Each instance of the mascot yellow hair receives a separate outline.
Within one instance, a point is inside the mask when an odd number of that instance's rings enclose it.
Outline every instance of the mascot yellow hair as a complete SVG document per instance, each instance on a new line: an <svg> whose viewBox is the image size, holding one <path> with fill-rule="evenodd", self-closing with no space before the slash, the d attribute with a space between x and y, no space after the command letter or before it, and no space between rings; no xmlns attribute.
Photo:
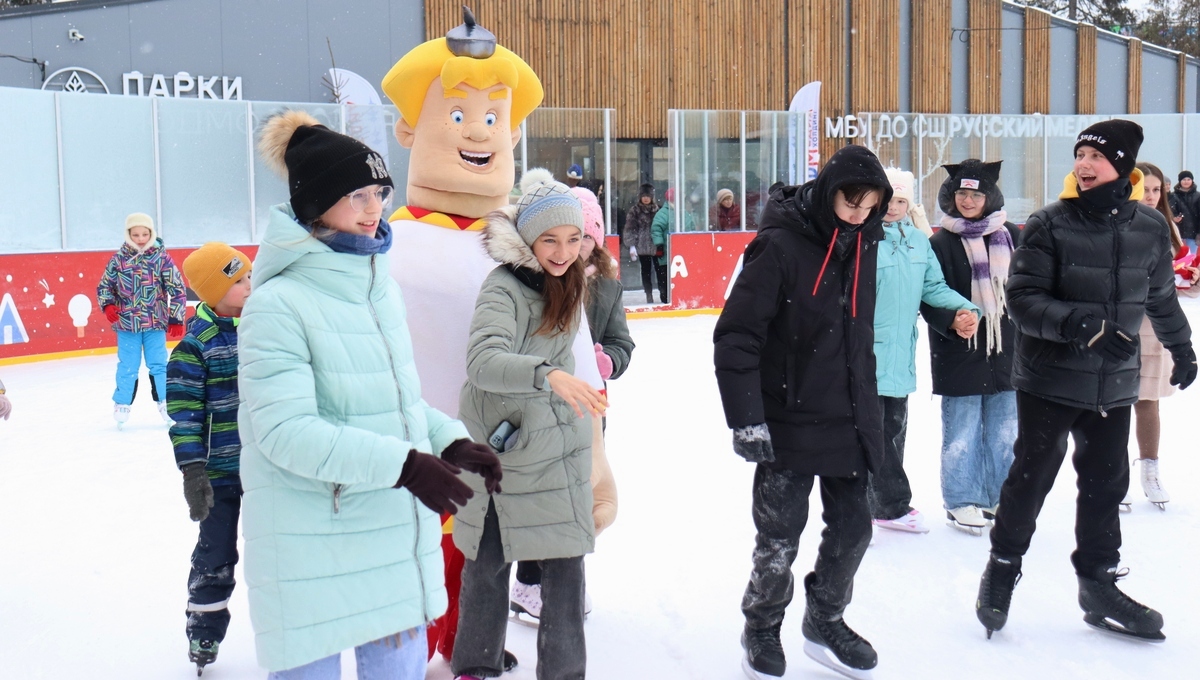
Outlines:
<svg viewBox="0 0 1200 680"><path fill-rule="evenodd" d="M510 50L497 45L493 55L483 59L466 56L456 56L450 49L445 38L438 38L424 43L411 50L394 65L383 80L382 87L386 95L398 108L405 121L412 127L416 127L429 85L440 78L447 97L464 96L457 88L462 82L480 91L501 84L512 89L511 121L515 128L543 101L544 93L540 80L528 64ZM492 98L503 98L505 93L495 93Z"/></svg>

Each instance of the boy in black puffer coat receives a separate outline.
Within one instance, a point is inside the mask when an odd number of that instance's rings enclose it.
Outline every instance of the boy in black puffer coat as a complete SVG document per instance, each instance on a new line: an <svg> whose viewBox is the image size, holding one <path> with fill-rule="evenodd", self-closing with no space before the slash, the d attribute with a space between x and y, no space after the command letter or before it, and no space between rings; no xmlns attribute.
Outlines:
<svg viewBox="0 0 1200 680"><path fill-rule="evenodd" d="M716 375L728 424L734 431L734 451L756 465L752 510L757 533L752 575L741 605L747 621L742 641L747 652L746 665L756 673L782 677L786 664L779 636L784 613L793 593L792 566L809 513L808 502L815 476L819 476L825 524L815 569L804 578L807 601L802 633L821 653L806 651L821 663L868 670L878 663L875 650L844 623L841 616L851 597L853 579L871 538L871 517L866 496L868 470L879 470L883 441L873 348L878 244L883 235L882 219L893 190L876 156L862 146L848 146L835 153L815 180L800 187L783 187L772 192L763 213L758 234L745 251L744 265L714 331Z"/></svg>
<svg viewBox="0 0 1200 680"><path fill-rule="evenodd" d="M1146 313L1158 338L1171 353L1175 364L1171 383L1186 389L1198 375L1187 321L1176 299L1168 225L1159 213L1139 204L1143 175L1134 167L1143 136L1141 127L1127 120L1109 120L1088 127L1077 137L1074 171L1067 178L1059 201L1031 215L1013 259L1007 289L1010 312L1019 332L1012 380L1018 392L1018 437L1014 447L1015 459L1005 484L991 537L992 553L983 576L976 605L978 617L990 633L1003 627L1023 554L1028 550L1039 511L1065 457L1068 433L1075 439L1073 463L1078 475L1076 530L1077 548L1071 558L1079 580L1079 601L1089 625L1146 639L1163 640L1161 614L1130 599L1115 586L1121 537L1118 509L1129 483L1127 451L1131 405L1138 400L1138 329Z"/></svg>

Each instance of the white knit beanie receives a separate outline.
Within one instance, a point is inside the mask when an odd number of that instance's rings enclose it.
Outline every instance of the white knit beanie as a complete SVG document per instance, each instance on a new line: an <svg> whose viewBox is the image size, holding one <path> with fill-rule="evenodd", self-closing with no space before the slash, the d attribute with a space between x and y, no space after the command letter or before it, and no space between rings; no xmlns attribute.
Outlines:
<svg viewBox="0 0 1200 680"><path fill-rule="evenodd" d="M888 167L885 171L889 182L893 189L893 198L902 198L908 201L909 205L916 205L914 188L915 182L914 176L911 172L892 167Z"/></svg>

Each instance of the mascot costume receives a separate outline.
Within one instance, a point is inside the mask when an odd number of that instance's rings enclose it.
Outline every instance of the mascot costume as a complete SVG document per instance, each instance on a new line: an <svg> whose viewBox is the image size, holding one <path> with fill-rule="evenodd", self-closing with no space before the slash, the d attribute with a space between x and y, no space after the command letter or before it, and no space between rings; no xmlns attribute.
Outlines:
<svg viewBox="0 0 1200 680"><path fill-rule="evenodd" d="M460 391L466 379L466 358L470 324L482 282L497 264L483 251L481 237L486 214L507 205L515 182L514 150L521 137L521 123L542 102L544 91L536 74L520 57L498 44L494 35L476 23L470 11L464 6L464 22L443 37L422 43L402 57L385 76L381 88L401 113L394 130L397 141L410 152L406 202L389 219L394 235L391 270L404 296L423 396L429 404L449 414L458 414ZM431 656L435 650L450 659L458 623L458 600L464 556L452 543L453 516L443 516L443 545L449 606L446 614L427 629ZM581 325L576 374L594 385L599 375L586 323ZM506 671L515 665L517 660L505 652Z"/></svg>

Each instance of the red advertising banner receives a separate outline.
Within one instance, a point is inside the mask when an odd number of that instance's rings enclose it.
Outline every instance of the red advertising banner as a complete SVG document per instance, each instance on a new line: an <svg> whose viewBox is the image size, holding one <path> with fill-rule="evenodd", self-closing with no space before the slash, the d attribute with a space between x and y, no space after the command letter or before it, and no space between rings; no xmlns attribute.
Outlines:
<svg viewBox="0 0 1200 680"><path fill-rule="evenodd" d="M98 252L73 252L9 255L0 255L0 359L63 352L73 352L115 347L117 338L96 302L96 288L114 251ZM167 250L178 266L195 248L179 248ZM257 246L237 246L249 256L255 257ZM189 299L194 299L189 290Z"/></svg>
<svg viewBox="0 0 1200 680"><path fill-rule="evenodd" d="M0 360L27 356L92 350L115 347L115 334L96 304L96 287L111 256L112 251L0 255ZM704 232L673 235L668 270L671 286L670 306L654 306L653 311L670 310L721 309L740 267L745 246L755 237L755 232ZM195 249L167 249L177 265ZM610 253L620 252L617 236L608 236L605 242ZM257 246L237 246L253 258L257 252Z"/></svg>

